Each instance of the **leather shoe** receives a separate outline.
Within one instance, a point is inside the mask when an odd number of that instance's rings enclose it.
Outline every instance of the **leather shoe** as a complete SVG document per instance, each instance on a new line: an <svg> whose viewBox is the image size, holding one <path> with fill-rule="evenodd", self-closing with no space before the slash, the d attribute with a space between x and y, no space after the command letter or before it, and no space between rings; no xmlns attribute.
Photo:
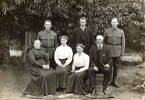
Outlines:
<svg viewBox="0 0 145 100"><path fill-rule="evenodd" d="M117 88L119 88L119 85L114 82L109 85L116 87Z"/></svg>

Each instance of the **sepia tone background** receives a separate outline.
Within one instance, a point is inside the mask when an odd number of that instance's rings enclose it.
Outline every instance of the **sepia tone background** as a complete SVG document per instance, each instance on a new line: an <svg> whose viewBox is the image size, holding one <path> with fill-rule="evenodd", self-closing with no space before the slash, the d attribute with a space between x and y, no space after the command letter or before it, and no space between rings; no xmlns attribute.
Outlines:
<svg viewBox="0 0 145 100"><path fill-rule="evenodd" d="M81 16L86 16L88 21L88 25L94 32L94 37L98 34L103 34L105 30L110 26L110 21L112 17L117 17L119 20L119 28L123 29L125 33L126 41L126 55L122 59L123 63L120 72L119 80L118 80L121 87L120 89L116 90L117 96L114 100L127 100L125 99L134 100L143 100L145 89L145 73L144 75L145 67L144 63L145 47L145 0L0 0L0 98L13 100L22 99L27 99L20 96L29 80L29 75L28 71L29 67L27 65L26 60L27 48L31 47L32 42L35 38L39 31L43 29L43 24L45 19L51 19L53 23L53 29L58 35L65 34L71 37L72 31L78 24L78 18ZM68 98L84 99L84 96L73 95L65 97ZM60 93L55 97L50 98L57 98L61 99L66 98L64 97L60 98L58 97L65 94ZM101 74L98 79L99 87L102 79Z"/></svg>

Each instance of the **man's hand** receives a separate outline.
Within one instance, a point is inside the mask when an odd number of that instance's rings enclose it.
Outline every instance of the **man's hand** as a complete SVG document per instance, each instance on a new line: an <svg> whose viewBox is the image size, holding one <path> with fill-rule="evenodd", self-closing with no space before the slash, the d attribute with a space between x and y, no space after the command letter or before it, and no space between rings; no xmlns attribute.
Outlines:
<svg viewBox="0 0 145 100"><path fill-rule="evenodd" d="M107 64L106 63L105 68L109 68L110 66L111 65Z"/></svg>
<svg viewBox="0 0 145 100"><path fill-rule="evenodd" d="M46 69L49 69L51 67L48 65L46 65Z"/></svg>
<svg viewBox="0 0 145 100"><path fill-rule="evenodd" d="M110 70L110 66L111 65L107 64L104 66L105 70Z"/></svg>
<svg viewBox="0 0 145 100"><path fill-rule="evenodd" d="M98 67L94 66L93 69L96 71L98 71Z"/></svg>
<svg viewBox="0 0 145 100"><path fill-rule="evenodd" d="M46 69L46 65L42 65L42 68L45 69Z"/></svg>
<svg viewBox="0 0 145 100"><path fill-rule="evenodd" d="M42 68L45 69L49 69L49 65L42 65Z"/></svg>

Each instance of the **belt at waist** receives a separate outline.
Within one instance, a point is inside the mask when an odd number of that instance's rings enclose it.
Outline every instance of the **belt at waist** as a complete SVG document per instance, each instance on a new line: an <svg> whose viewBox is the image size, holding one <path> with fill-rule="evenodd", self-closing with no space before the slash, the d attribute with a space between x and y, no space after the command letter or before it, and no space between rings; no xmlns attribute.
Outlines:
<svg viewBox="0 0 145 100"><path fill-rule="evenodd" d="M78 70L84 67L85 66L81 66L79 67L75 67L75 70Z"/></svg>
<svg viewBox="0 0 145 100"><path fill-rule="evenodd" d="M42 48L47 49L51 49L55 47L52 47L42 46Z"/></svg>
<svg viewBox="0 0 145 100"><path fill-rule="evenodd" d="M63 65L64 64L65 64L67 59L69 59L67 58L65 59L59 59Z"/></svg>
<svg viewBox="0 0 145 100"><path fill-rule="evenodd" d="M108 45L121 45L121 43L117 44L109 43L105 43Z"/></svg>

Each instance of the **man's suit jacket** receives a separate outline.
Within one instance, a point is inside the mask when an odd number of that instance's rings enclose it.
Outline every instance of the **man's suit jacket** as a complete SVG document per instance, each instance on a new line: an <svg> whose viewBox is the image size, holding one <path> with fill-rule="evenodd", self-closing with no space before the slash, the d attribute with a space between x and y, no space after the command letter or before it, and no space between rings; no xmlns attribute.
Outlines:
<svg viewBox="0 0 145 100"><path fill-rule="evenodd" d="M104 66L104 65L109 64L111 68L112 64L112 58L110 54L111 50L110 52L110 49L109 49L104 46L103 45L102 49L99 50L97 44L94 44L91 48L89 53L90 59L90 68L93 68L94 66L98 67L99 71L100 70L105 67Z"/></svg>
<svg viewBox="0 0 145 100"><path fill-rule="evenodd" d="M86 49L85 47L85 51L88 55L89 52L89 48L90 49L93 42L93 34L91 30L91 28L90 30L87 26L84 31L79 27L78 27L76 28L75 28L73 32L71 41L72 43L73 50L75 50L75 47L77 43L81 43L85 45Z"/></svg>

